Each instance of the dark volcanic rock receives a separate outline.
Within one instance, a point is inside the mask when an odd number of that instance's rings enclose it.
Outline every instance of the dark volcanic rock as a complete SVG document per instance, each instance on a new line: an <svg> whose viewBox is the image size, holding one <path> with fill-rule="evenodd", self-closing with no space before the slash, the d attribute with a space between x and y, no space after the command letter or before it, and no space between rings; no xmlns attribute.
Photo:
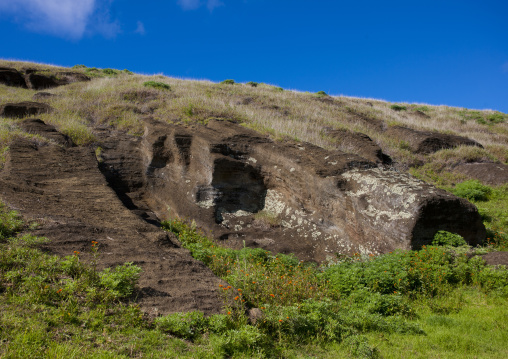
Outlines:
<svg viewBox="0 0 508 359"><path fill-rule="evenodd" d="M89 77L83 74L74 72L58 72L54 75L47 75L40 73L26 73L25 78L26 84L29 88L37 90L46 89L69 84L74 82L89 81L90 79Z"/></svg>
<svg viewBox="0 0 508 359"><path fill-rule="evenodd" d="M25 75L25 80L28 88L36 90L51 88L59 86L59 85L55 78L54 77L41 74L33 73L29 73L31 74Z"/></svg>
<svg viewBox="0 0 508 359"><path fill-rule="evenodd" d="M30 133L38 134L57 143L66 147L70 147L74 146L73 142L68 136L61 133L56 130L53 126L46 124L40 119L27 119L18 124L21 128Z"/></svg>
<svg viewBox="0 0 508 359"><path fill-rule="evenodd" d="M417 153L429 154L437 151L443 149L453 148L461 145L483 147L481 144L471 139L465 137L453 135L443 134L435 132L425 131L420 131L400 126L394 126L388 128L385 133L390 136L399 140L408 142L412 152Z"/></svg>
<svg viewBox="0 0 508 359"><path fill-rule="evenodd" d="M42 100L51 98L56 97L57 97L57 95L47 92L39 92L35 94L34 94L32 98L34 100Z"/></svg>
<svg viewBox="0 0 508 359"><path fill-rule="evenodd" d="M21 73L20 73L16 70L12 68L8 68L0 67L0 84L3 84L9 86L26 88L25 80L24 79Z"/></svg>
<svg viewBox="0 0 508 359"><path fill-rule="evenodd" d="M471 178L480 180L481 182L492 185L500 185L508 183L508 166L504 164L498 163L468 163L464 164L461 164L455 167L454 171L465 175Z"/></svg>
<svg viewBox="0 0 508 359"><path fill-rule="evenodd" d="M498 252L493 252L485 254L481 256L486 262L489 265L501 265L508 266L508 252L506 251L502 251Z"/></svg>
<svg viewBox="0 0 508 359"><path fill-rule="evenodd" d="M423 244L430 244L436 231L445 230L461 234L470 244L479 244L485 237L485 229L476 208L468 202L406 175L377 168L376 164L358 156L336 151L328 151L307 143L276 143L257 133L227 121L211 120L208 125L189 128L163 123L147 122L145 134L140 141L127 137L115 138L110 136L104 139L101 169L111 185L130 208L151 208L160 219L170 215L196 219L197 224L229 246L241 248L244 244L284 253L295 253L300 259L322 261L339 253L383 253L398 249L420 248Z"/></svg>
<svg viewBox="0 0 508 359"><path fill-rule="evenodd" d="M382 149L368 136L362 133L349 131L344 129L337 129L325 128L324 131L329 136L337 139L340 143L340 147L343 151L357 154L370 161L378 163L389 164L392 162L390 157L382 152Z"/></svg>
<svg viewBox="0 0 508 359"><path fill-rule="evenodd" d="M61 256L72 255L75 250L81 252L80 260L91 261L91 241L98 241L99 256L96 260L99 269L115 266L132 261L143 269L138 283L140 288L137 299L142 309L153 316L175 312L198 310L210 314L222 311L223 303L216 289L221 285L227 284L219 279L201 262L193 259L188 251L181 248L176 237L145 221L124 206L98 169L96 157L92 149L85 147L63 147L52 144L42 146L23 138L17 138L10 145L10 149L4 169L0 174L0 197L5 203L16 208L25 218L36 220L40 225L33 235L44 236L51 240L42 249ZM52 128L42 129L43 125L37 122L26 123L26 126L36 126L44 134L52 133Z"/></svg>
<svg viewBox="0 0 508 359"><path fill-rule="evenodd" d="M18 103L8 103L0 106L0 116L4 117L15 118L21 118L40 114L49 113L53 111L52 107L48 105L43 103L33 102L22 102Z"/></svg>

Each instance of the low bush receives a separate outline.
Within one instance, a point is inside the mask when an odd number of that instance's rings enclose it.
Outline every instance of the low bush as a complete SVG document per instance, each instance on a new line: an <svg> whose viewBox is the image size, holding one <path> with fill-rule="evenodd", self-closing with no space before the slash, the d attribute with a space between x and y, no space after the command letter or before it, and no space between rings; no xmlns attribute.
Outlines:
<svg viewBox="0 0 508 359"><path fill-rule="evenodd" d="M102 70L103 73L107 75L114 76L118 75L119 71L114 69L108 68L106 68Z"/></svg>
<svg viewBox="0 0 508 359"><path fill-rule="evenodd" d="M225 79L227 80L223 80L223 81L219 83L221 84L234 85L235 83L236 82L232 79Z"/></svg>
<svg viewBox="0 0 508 359"><path fill-rule="evenodd" d="M396 104L392 105L391 104L390 108L395 111L403 111L407 110L407 107L405 106L400 105Z"/></svg>
<svg viewBox="0 0 508 359"><path fill-rule="evenodd" d="M317 94L315 95L322 96L328 96L328 94L324 91L319 91L315 93Z"/></svg>
<svg viewBox="0 0 508 359"><path fill-rule="evenodd" d="M459 197L465 198L469 200L476 201L484 201L488 200L488 195L492 192L492 188L488 186L483 184L477 180L467 180L456 185L452 192L454 194Z"/></svg>
<svg viewBox="0 0 508 359"><path fill-rule="evenodd" d="M258 83L256 82L250 81L246 83L248 84L246 85L250 85L252 87L257 87L258 85Z"/></svg>
<svg viewBox="0 0 508 359"><path fill-rule="evenodd" d="M151 81L147 81L142 84L146 87L150 87L162 90L171 90L171 89L170 85L161 82Z"/></svg>
<svg viewBox="0 0 508 359"><path fill-rule="evenodd" d="M448 246L457 247L465 245L467 245L467 243L462 236L458 235L459 234L452 233L445 231L438 231L435 235L432 242L432 245L439 246Z"/></svg>

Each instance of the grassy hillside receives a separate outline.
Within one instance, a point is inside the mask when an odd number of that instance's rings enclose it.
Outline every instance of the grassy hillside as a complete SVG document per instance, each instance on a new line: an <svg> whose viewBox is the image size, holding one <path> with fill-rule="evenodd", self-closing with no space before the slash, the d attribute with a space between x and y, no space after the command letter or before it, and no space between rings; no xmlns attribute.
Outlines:
<svg viewBox="0 0 508 359"><path fill-rule="evenodd" d="M46 90L55 96L43 100L55 109L54 113L37 116L72 138L79 145L98 147L94 133L96 128L110 126L137 136L143 133L143 119L149 118L192 126L204 125L211 118L227 119L269 135L277 141L306 141L329 149L352 150L340 140L327 135L327 128L362 132L372 138L393 160L392 166L468 199L478 206L489 231L488 239L483 247L471 248L448 234L436 239L435 245L418 251L397 252L375 257L340 257L321 266L302 263L291 256L279 255L256 249L233 250L222 248L199 232L193 224L176 219L164 223L164 227L178 236L183 246L232 286L216 288L224 295L224 313L207 318L197 312L154 318L143 315L134 303L139 268L131 264L104 271L97 271L93 263L82 263L79 253L63 258L51 257L36 248L45 240L29 234L37 223L26 223L2 205L0 210L0 356L8 358L50 358L83 356L100 358L235 357L334 358L338 357L429 358L507 358L508 320L508 271L487 266L478 255L508 248L508 186L487 186L454 171L457 164L473 162L508 163L508 115L499 112L417 104L393 103L378 100L328 96L324 93L305 93L285 90L268 84L197 81L133 74L126 70L98 69L77 66L71 70L87 74L92 80ZM394 139L381 130L398 125L414 129L466 136L482 144L483 148L462 146L429 154L414 154L403 139ZM20 130L18 120L2 118L0 124L0 167L8 154L10 141L17 136L29 137L36 141L48 140ZM37 91L0 85L0 103L30 101ZM70 70L44 65L0 60L0 67L30 68L47 75ZM90 242L90 250L97 259L103 254L96 244ZM262 310L249 318L245 312L254 307Z"/></svg>

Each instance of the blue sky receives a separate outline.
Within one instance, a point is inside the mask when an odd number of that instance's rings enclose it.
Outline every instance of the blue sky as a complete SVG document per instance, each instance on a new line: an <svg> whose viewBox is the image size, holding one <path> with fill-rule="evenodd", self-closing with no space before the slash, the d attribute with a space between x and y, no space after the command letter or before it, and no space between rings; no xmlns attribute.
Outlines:
<svg viewBox="0 0 508 359"><path fill-rule="evenodd" d="M169 76L217 81L232 79L238 82L254 81L275 84L284 88L315 92L323 90L330 94L377 98L395 102L412 102L449 105L480 109L492 109L508 113L508 0L448 1L377 1L173 0L0 0L0 58L32 61L68 66L83 64L92 67L127 69L144 74L162 73Z"/></svg>

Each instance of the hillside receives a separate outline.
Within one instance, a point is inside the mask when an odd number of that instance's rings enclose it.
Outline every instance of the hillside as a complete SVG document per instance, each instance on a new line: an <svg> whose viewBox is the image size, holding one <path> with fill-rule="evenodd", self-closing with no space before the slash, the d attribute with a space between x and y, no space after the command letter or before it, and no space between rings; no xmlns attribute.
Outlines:
<svg viewBox="0 0 508 359"><path fill-rule="evenodd" d="M487 276L477 279L486 264L506 264L508 184L508 115L494 111L399 103L290 91L268 84L196 81L134 74L128 70L98 69L77 65L71 69L31 63L0 61L0 198L9 208L17 211L29 225L1 233L9 249L18 247L9 237L21 231L49 239L36 247L61 258L73 255L94 268L92 274L82 269L86 285L98 285L96 271L132 263L141 271L133 287L121 298L135 301L149 317L198 311L217 319L229 309L237 316L234 328L265 338L278 330L255 322L259 314L275 320L283 313L323 316L344 323L318 340L344 342L374 352L355 335L371 330L337 309L346 302L362 304L367 290L382 296L373 306L392 306L388 311L378 308L360 320L376 321L374 332L400 326L401 332L419 335L421 329L401 323L416 318L409 309L413 299L422 298L425 309L429 298L445 298L465 290L472 299L472 288L495 294L496 306L505 303L506 275L489 268ZM278 327L279 345L273 348L261 339L238 349L223 346L220 352L227 356L255 348L279 356L300 329L309 339L326 321L311 329ZM451 276L412 280L409 270L426 271L414 264L412 255L422 255ZM251 274L254 284L266 280L273 274L290 280L262 290L243 277ZM389 280L357 273L376 273L386 264L393 276ZM165 319L158 319L159 329L186 338ZM348 278L365 275L365 283L347 288ZM368 315L398 316L389 324ZM292 281L309 284L290 295ZM232 287L240 290L240 296L225 294L219 289ZM4 272L2 288L16 288ZM431 252L446 244L442 258ZM281 297L271 310L268 297ZM388 265L392 260L407 263L400 267ZM237 306L243 290L245 304ZM259 273L258 265L271 270ZM102 281L97 290L108 288ZM266 314L256 312L267 306Z"/></svg>

